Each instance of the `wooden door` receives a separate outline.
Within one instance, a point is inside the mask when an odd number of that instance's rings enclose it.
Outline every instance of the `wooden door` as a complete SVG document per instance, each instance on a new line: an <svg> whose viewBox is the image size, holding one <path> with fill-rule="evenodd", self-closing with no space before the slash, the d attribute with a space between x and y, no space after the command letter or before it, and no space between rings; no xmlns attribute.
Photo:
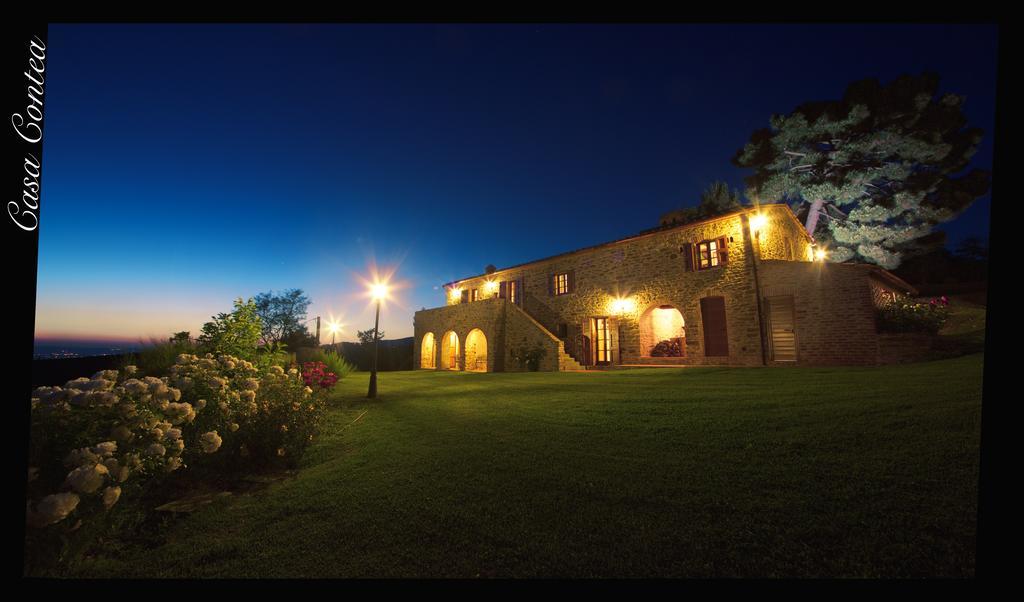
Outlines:
<svg viewBox="0 0 1024 602"><path fill-rule="evenodd" d="M702 298L700 302L704 335L705 356L729 356L725 306L724 297L716 296Z"/></svg>

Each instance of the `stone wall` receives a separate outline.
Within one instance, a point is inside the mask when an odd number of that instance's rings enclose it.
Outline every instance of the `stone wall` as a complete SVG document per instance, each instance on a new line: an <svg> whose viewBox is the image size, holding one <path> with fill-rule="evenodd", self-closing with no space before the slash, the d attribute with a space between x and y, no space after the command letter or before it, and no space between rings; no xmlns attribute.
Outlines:
<svg viewBox="0 0 1024 602"><path fill-rule="evenodd" d="M522 310L511 304L507 304L506 311L505 334L505 351L504 366L506 371L520 371L526 368L512 358L513 349L520 348L532 349L538 347L543 348L545 352L539 363L539 371L557 371L559 367L560 340L549 332L544 331L540 324Z"/></svg>
<svg viewBox="0 0 1024 602"><path fill-rule="evenodd" d="M878 335L879 339L879 363L886 364L904 363L921 361L927 359L931 355L934 338L930 335L922 333L883 333Z"/></svg>
<svg viewBox="0 0 1024 602"><path fill-rule="evenodd" d="M806 365L873 365L879 362L879 339L876 328L875 300L882 285L871 276L873 268L862 265L821 262L809 263L782 261L763 261L761 267L763 296L793 295L794 303L797 362Z"/></svg>
<svg viewBox="0 0 1024 602"><path fill-rule="evenodd" d="M440 370L442 365L440 355L445 334L452 330L458 335L460 347L459 360L459 370L465 370L465 347L469 332L478 327L485 334L487 345L487 371L504 371L505 346L504 342L505 302L500 299L488 299L477 302L417 311L414 316L414 366L418 369L421 365L422 340L425 333L432 332L435 338L434 352L436 356L434 364Z"/></svg>

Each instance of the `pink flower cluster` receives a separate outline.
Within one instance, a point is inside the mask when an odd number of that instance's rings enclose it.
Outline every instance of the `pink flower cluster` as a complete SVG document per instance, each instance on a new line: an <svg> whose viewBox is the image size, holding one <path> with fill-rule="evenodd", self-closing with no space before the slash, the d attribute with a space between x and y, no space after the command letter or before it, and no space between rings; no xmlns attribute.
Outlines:
<svg viewBox="0 0 1024 602"><path fill-rule="evenodd" d="M329 389L333 387L338 379L337 375L332 372L327 372L325 363L317 361L318 362L306 362L303 366L302 376L306 386L311 387L315 386L325 389Z"/></svg>
<svg viewBox="0 0 1024 602"><path fill-rule="evenodd" d="M944 306L948 306L948 299L946 296L942 296L939 298L934 298L929 302L930 306L935 307L939 305Z"/></svg>

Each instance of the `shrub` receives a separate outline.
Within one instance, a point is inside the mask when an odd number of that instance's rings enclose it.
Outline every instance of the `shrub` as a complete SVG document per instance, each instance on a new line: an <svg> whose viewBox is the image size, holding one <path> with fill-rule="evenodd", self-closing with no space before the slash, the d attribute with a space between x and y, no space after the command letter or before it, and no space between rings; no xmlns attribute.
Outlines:
<svg viewBox="0 0 1024 602"><path fill-rule="evenodd" d="M240 298L234 301L235 310L230 313L221 313L214 317L213 321L204 324L198 341L201 350L218 356L229 355L248 360L254 360L260 337L261 325L255 301L251 298L245 302Z"/></svg>
<svg viewBox="0 0 1024 602"><path fill-rule="evenodd" d="M333 350L317 349L311 356L311 361L317 362L321 362L326 365L327 370L334 373L338 379L343 378L355 370L354 366L345 360L346 359Z"/></svg>
<svg viewBox="0 0 1024 602"><path fill-rule="evenodd" d="M879 330L883 332L918 332L936 335L948 319L948 299L944 296L939 298L934 298L928 303L915 302L907 298L900 298L887 302L878 309L878 322Z"/></svg>
<svg viewBox="0 0 1024 602"><path fill-rule="evenodd" d="M81 533L82 522L97 522L123 496L133 495L172 472L190 465L211 469L277 463L295 465L318 430L325 413L325 397L335 378L322 364L308 374L273 366L261 371L254 363L231 356L223 356L180 354L164 378L149 376L139 379L135 366L98 372L91 378L77 378L60 387L41 387L34 390L32 402L26 522L31 529L26 540L28 548L63 550Z"/></svg>
<svg viewBox="0 0 1024 602"><path fill-rule="evenodd" d="M530 371L539 371L540 360L547 355L547 349L540 345L533 347L528 347L524 345L512 349L511 352L512 359L520 364L521 369L526 369Z"/></svg>

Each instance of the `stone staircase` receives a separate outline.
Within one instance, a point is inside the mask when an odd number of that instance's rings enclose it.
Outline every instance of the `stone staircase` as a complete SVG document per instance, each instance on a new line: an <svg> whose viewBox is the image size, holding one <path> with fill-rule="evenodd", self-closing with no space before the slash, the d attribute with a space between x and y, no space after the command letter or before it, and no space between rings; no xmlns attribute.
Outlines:
<svg viewBox="0 0 1024 602"><path fill-rule="evenodd" d="M535 318L519 306L510 303L506 305L510 311L517 312L553 342L557 342L558 364L558 371L582 371L587 368L582 365L571 355L565 350L565 342L552 333L546 328Z"/></svg>
<svg viewBox="0 0 1024 602"><path fill-rule="evenodd" d="M564 342L559 342L559 371L580 371L585 370L585 367L580 364L570 355L565 351Z"/></svg>

